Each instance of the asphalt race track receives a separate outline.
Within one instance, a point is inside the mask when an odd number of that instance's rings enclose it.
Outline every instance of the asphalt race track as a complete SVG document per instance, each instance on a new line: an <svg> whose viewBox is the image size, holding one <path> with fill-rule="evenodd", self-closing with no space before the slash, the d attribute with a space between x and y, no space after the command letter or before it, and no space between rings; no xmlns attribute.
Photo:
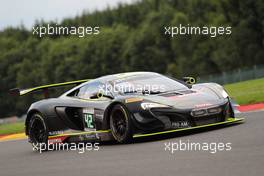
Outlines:
<svg viewBox="0 0 264 176"><path fill-rule="evenodd" d="M90 151L80 154L76 151L53 151L41 153L32 150L32 147L24 140L0 142L0 176L20 176L43 175L47 176L52 175L63 175L67 176L82 175L98 175L102 176L111 175L115 176L142 175L175 175L226 176L254 176L264 175L264 111L261 112L254 112L242 114L246 119L245 123L228 127L186 134L161 137L157 137L154 139L146 138L138 140L132 144L121 145L115 144L106 144L100 145L100 151ZM174 151L173 155L169 150L165 151L165 143L181 141L196 142L211 142L232 143L232 147L231 151L219 151L213 154L208 151Z"/></svg>

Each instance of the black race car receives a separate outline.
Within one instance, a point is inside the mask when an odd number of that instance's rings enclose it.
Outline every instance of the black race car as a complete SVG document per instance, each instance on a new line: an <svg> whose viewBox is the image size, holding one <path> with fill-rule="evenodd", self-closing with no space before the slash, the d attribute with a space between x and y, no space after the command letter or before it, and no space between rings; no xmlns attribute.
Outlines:
<svg viewBox="0 0 264 176"><path fill-rule="evenodd" d="M184 79L185 81L174 79L157 73L149 72L130 72L105 76L91 80L82 80L49 85L42 86L25 90L15 89L11 90L12 93L17 93L23 95L40 90L43 90L46 99L33 103L28 110L25 125L25 132L28 136L31 143L48 143L73 142L95 140L105 141L106 140L115 140L121 143L126 143L137 137L148 136L219 125L241 122L243 118L235 118L234 110L229 97L223 87L215 83L194 84L194 79L189 77ZM57 98L48 98L48 89L59 86L74 85L78 85Z"/></svg>

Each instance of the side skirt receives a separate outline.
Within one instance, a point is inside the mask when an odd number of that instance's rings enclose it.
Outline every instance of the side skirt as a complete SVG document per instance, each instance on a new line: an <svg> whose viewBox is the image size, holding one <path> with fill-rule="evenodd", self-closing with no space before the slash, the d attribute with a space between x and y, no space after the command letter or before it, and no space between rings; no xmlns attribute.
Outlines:
<svg viewBox="0 0 264 176"><path fill-rule="evenodd" d="M49 135L48 140L50 144L55 143L62 143L66 141L68 142L72 142L91 141L108 141L113 140L112 133L111 135L111 130L99 130L97 131L75 132L71 132L57 135L50 136ZM204 128L209 127L224 125L228 125L240 123L243 123L245 119L243 118L228 118L228 120L221 122L205 125L193 127L178 129L171 130L158 132L143 134L135 134L134 133L133 138L137 138L150 136L159 135L177 132L184 131L188 131L196 129L200 129Z"/></svg>

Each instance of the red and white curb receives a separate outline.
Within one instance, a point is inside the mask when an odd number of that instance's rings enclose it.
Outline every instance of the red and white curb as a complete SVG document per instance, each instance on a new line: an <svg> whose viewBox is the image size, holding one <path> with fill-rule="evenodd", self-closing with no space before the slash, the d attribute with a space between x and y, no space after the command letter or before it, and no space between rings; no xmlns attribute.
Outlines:
<svg viewBox="0 0 264 176"><path fill-rule="evenodd" d="M237 109L241 112L248 112L255 111L264 110L264 103L256 103L258 104L243 105L237 107Z"/></svg>

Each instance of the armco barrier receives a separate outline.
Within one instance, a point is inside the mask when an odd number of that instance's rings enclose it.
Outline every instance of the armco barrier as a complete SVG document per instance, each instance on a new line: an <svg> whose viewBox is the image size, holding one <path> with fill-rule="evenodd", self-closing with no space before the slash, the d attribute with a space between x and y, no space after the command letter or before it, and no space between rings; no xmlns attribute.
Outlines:
<svg viewBox="0 0 264 176"><path fill-rule="evenodd" d="M264 77L264 67L263 65L259 65L259 66L256 65L251 68L238 69L233 71L228 72L224 72L221 74L214 74L206 76L202 76L197 78L197 81L201 83L204 82L215 82L223 85L224 84L233 83L243 81L260 78Z"/></svg>

